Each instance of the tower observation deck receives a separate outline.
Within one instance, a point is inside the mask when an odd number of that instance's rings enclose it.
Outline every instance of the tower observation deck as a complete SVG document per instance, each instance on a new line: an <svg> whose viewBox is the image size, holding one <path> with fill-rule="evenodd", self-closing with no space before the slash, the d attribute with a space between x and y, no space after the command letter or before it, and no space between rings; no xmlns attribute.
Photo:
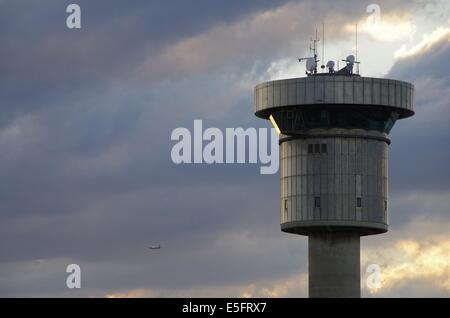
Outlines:
<svg viewBox="0 0 450 318"><path fill-rule="evenodd" d="M388 197L388 146L390 142L388 135L396 121L414 115L414 88L412 84L398 80L364 77L351 73L342 75L338 73L309 74L305 77L265 82L256 86L254 92L254 114L263 119L273 118L280 130L279 141L280 147L281 179L280 215L281 231L308 236L309 244L309 297L360 297L360 236L378 234L388 231L389 202Z"/></svg>

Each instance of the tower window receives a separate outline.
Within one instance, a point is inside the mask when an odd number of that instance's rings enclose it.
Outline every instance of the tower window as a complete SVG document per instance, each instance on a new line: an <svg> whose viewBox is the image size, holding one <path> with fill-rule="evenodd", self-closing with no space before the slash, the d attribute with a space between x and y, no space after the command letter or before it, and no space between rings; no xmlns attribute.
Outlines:
<svg viewBox="0 0 450 318"><path fill-rule="evenodd" d="M314 207L316 208L320 208L321 204L320 199L320 197L314 197Z"/></svg>
<svg viewBox="0 0 450 318"><path fill-rule="evenodd" d="M361 197L357 197L356 200L356 207L360 207L358 208L362 207L362 199Z"/></svg>
<svg viewBox="0 0 450 318"><path fill-rule="evenodd" d="M308 153L327 153L327 144L325 143L321 143L323 144L308 144Z"/></svg>
<svg viewBox="0 0 450 318"><path fill-rule="evenodd" d="M286 198L284 201L284 210L287 211L288 209L288 201Z"/></svg>

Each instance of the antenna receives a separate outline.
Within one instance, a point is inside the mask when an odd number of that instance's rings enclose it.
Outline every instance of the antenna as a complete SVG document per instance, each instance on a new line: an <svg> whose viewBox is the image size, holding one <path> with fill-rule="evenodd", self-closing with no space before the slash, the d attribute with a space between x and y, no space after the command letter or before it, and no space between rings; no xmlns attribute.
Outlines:
<svg viewBox="0 0 450 318"><path fill-rule="evenodd" d="M355 24L355 55L357 61L358 58L358 24Z"/></svg>
<svg viewBox="0 0 450 318"><path fill-rule="evenodd" d="M317 64L315 60L313 59L315 58L307 58L306 61L306 67L309 72L313 72L316 71L317 67Z"/></svg>
<svg viewBox="0 0 450 318"><path fill-rule="evenodd" d="M334 61L330 60L329 62L328 60L326 67L328 68L328 72L330 73L334 73L334 68L335 64Z"/></svg>
<svg viewBox="0 0 450 318"><path fill-rule="evenodd" d="M298 59L299 62L305 60L307 61L306 66L306 74L308 75L312 75L317 74L317 64L320 60L317 59L317 42L319 42L318 35L318 30L316 27L315 35L315 39L311 38L310 50L313 54L313 57L303 57Z"/></svg>
<svg viewBox="0 0 450 318"><path fill-rule="evenodd" d="M355 59L357 66L357 72L355 73L359 74L359 65L360 63L358 61L358 25L356 22L355 27Z"/></svg>
<svg viewBox="0 0 450 318"><path fill-rule="evenodd" d="M344 62L346 62L346 66L342 69L337 72L337 74L343 74L350 75L354 74L353 72L353 68L354 64L357 64L357 66L360 62L357 61L355 57L356 56L350 55L348 56L347 56L345 60L341 60Z"/></svg>
<svg viewBox="0 0 450 318"><path fill-rule="evenodd" d="M325 60L324 57L325 38L325 23L322 23L322 62L321 69L323 70L325 69L325 65L323 64Z"/></svg>

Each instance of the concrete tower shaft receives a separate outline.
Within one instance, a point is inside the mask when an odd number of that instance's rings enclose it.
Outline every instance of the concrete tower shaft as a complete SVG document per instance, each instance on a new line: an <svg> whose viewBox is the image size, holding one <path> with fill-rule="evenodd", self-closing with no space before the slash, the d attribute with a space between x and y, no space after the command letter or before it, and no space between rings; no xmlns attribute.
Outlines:
<svg viewBox="0 0 450 318"><path fill-rule="evenodd" d="M347 231L320 231L322 232L311 233L308 238L309 250L309 296L313 298L321 297L348 298L355 298L360 297L360 238L358 233Z"/></svg>
<svg viewBox="0 0 450 318"><path fill-rule="evenodd" d="M282 231L309 236L310 297L359 297L359 244L360 236L382 233L388 231L388 146L390 142L388 135L396 120L414 115L414 87L409 83L393 80L362 77L355 75L318 74L302 78L266 82L255 86L254 99L255 115L264 119L273 118L281 131L280 138L281 175L280 220Z"/></svg>

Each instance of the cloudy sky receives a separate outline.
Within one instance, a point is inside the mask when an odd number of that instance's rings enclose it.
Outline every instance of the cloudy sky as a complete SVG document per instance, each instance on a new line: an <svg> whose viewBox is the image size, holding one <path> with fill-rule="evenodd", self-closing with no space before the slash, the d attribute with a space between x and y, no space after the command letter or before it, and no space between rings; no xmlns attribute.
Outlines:
<svg viewBox="0 0 450 318"><path fill-rule="evenodd" d="M379 20L365 10L372 1L341 0L287 1L176 1L0 0L0 296L32 296L89 297L234 296L307 297L307 238L280 232L278 211L279 175L261 175L257 164L175 165L171 159L171 131L178 127L193 128L193 119L202 119L204 127L270 127L270 123L255 118L252 111L253 86L265 80L304 76L297 58L308 54L308 41L317 26L326 25L326 59L340 60L354 51L354 23L359 23L359 57L362 75L394 78L413 82L416 87L416 116L397 123L390 136L390 231L386 234L362 238L362 288L364 297L450 297L450 289L450 31L450 4L447 0L376 1L382 11ZM376 290L366 289L366 265L376 263L382 267L382 287ZM76 2L81 6L82 29L76 30L66 28L66 5ZM74 263L82 266L82 289L66 288L66 265ZM150 243L162 243L163 249L152 252L145 248Z"/></svg>

